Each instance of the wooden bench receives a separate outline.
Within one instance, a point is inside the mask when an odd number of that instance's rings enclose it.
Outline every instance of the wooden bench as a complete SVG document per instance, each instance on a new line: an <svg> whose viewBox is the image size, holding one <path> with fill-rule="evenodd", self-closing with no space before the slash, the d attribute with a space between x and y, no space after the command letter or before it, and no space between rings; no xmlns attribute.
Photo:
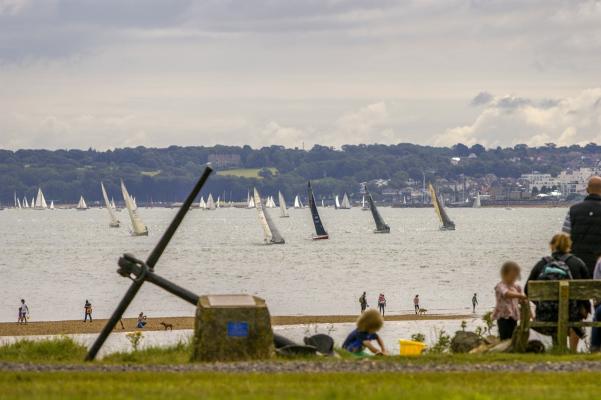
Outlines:
<svg viewBox="0 0 601 400"><path fill-rule="evenodd" d="M601 322L583 322L585 321L573 322L569 322L569 300L582 300L601 299L601 280L568 280L566 281L530 281L528 284L528 297L530 301L557 301L559 305L558 310L558 322L549 322L531 321L531 316L530 307L521 307L520 323L514 334L512 341L512 346L515 352L525 352L528 341L529 330L532 328L543 327L556 327L557 349L560 352L567 352L567 336L570 327L601 327Z"/></svg>

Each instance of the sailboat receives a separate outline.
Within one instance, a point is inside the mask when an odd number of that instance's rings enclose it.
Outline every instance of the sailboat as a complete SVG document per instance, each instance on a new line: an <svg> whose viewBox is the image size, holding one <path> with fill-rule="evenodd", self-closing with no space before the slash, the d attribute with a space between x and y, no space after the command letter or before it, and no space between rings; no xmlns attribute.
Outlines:
<svg viewBox="0 0 601 400"><path fill-rule="evenodd" d="M429 186L429 190L433 205L436 212L442 224L440 228L442 230L455 230L455 225L453 221L449 218L432 184L430 182Z"/></svg>
<svg viewBox="0 0 601 400"><path fill-rule="evenodd" d="M121 180L121 188L124 202L129 214L132 226L131 232L132 236L148 236L148 230L147 226L143 223L141 219L138 215L136 209L134 209L133 199L129 194L123 180Z"/></svg>
<svg viewBox="0 0 601 400"><path fill-rule="evenodd" d="M220 208L220 203L221 203L219 194L217 198L216 207L217 209Z"/></svg>
<svg viewBox="0 0 601 400"><path fill-rule="evenodd" d="M20 198L16 198L16 206L18 209L22 209L21 203L19 199Z"/></svg>
<svg viewBox="0 0 601 400"><path fill-rule="evenodd" d="M76 207L77 210L82 211L87 210L88 208L88 207L83 197L84 196L80 196L80 199Z"/></svg>
<svg viewBox="0 0 601 400"><path fill-rule="evenodd" d="M367 201L368 205L368 209L371 210L374 221L376 225L376 230L375 228L374 233L390 233L390 226L385 223L376 206L370 193L366 189Z"/></svg>
<svg viewBox="0 0 601 400"><path fill-rule="evenodd" d="M250 190L247 194L247 207L248 209L255 208L255 202L253 196L250 195Z"/></svg>
<svg viewBox="0 0 601 400"><path fill-rule="evenodd" d="M254 187L254 201L256 208L258 212L259 220L263 228L264 232L264 240L265 244L284 244L285 242L284 238L280 234L272 220L267 211L263 209L263 206L260 195L257 189Z"/></svg>
<svg viewBox="0 0 601 400"><path fill-rule="evenodd" d="M207 207L207 205L203 197L204 196L201 196L199 204L199 208L203 210L205 210Z"/></svg>
<svg viewBox="0 0 601 400"><path fill-rule="evenodd" d="M325 204L323 197L321 200L321 204L322 208L325 208L326 207Z"/></svg>
<svg viewBox="0 0 601 400"><path fill-rule="evenodd" d="M50 210L54 210L55 209L53 201L52 200L49 208Z"/></svg>
<svg viewBox="0 0 601 400"><path fill-rule="evenodd" d="M103 184L103 182L101 182L101 189L106 208L109 214L110 220L109 227L114 228L119 228L120 226L120 222L117 218L110 202L109 202L107 193L105 188Z"/></svg>
<svg viewBox="0 0 601 400"><path fill-rule="evenodd" d="M27 199L25 196L23 199L23 207L25 208L29 208L29 204Z"/></svg>
<svg viewBox="0 0 601 400"><path fill-rule="evenodd" d="M38 190L35 202L33 208L37 210L44 210L48 208L45 198L41 189L42 188L38 188Z"/></svg>
<svg viewBox="0 0 601 400"><path fill-rule="evenodd" d="M280 190L280 192L278 192L279 201L279 205L281 213L280 217L284 218L289 217L289 215L287 211L285 199L283 195Z"/></svg>
<svg viewBox="0 0 601 400"><path fill-rule="evenodd" d="M31 208L33 209L35 204L35 200L34 197L32 197L30 205L30 209Z"/></svg>
<svg viewBox="0 0 601 400"><path fill-rule="evenodd" d="M120 211L119 208L118 210L114 201L114 198L111 198L111 204L110 202L111 207L114 211L118 212Z"/></svg>
<svg viewBox="0 0 601 400"><path fill-rule="evenodd" d="M335 204L335 209L340 209L341 205L340 206L339 196L337 195L335 195L335 201L334 206Z"/></svg>
<svg viewBox="0 0 601 400"><path fill-rule="evenodd" d="M481 206L481 202L480 195L479 191L476 196L472 205L473 208L480 208Z"/></svg>
<svg viewBox="0 0 601 400"><path fill-rule="evenodd" d="M133 208L133 210L137 210L138 208L137 204L136 199L135 197L131 197L131 201Z"/></svg>
<svg viewBox="0 0 601 400"><path fill-rule="evenodd" d="M303 208L303 206L298 195L296 195L294 201L294 208L297 209Z"/></svg>
<svg viewBox="0 0 601 400"><path fill-rule="evenodd" d="M308 183L308 190L307 188L309 205L316 233L312 238L314 240L319 240L328 239L329 236L324 227L320 218L317 208L313 192L310 181Z"/></svg>
<svg viewBox="0 0 601 400"><path fill-rule="evenodd" d="M351 209L351 206L347 193L345 192L341 203L339 208L342 209Z"/></svg>
<svg viewBox="0 0 601 400"><path fill-rule="evenodd" d="M369 210L370 208L370 203L366 203L366 197L367 196L363 195L362 200L362 210L365 211ZM365 189L366 191L367 193L367 189Z"/></svg>
<svg viewBox="0 0 601 400"><path fill-rule="evenodd" d="M214 200L212 194L209 194L206 205L206 209L209 210L216 210L216 208Z"/></svg>

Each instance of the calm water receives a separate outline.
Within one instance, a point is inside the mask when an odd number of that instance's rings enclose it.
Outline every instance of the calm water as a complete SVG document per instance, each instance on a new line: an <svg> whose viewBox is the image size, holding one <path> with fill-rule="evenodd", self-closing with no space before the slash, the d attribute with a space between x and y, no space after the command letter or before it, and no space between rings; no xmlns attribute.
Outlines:
<svg viewBox="0 0 601 400"><path fill-rule="evenodd" d="M470 309L472 293L478 292L482 309L493 304L492 288L497 281L498 269L503 261L511 258L523 265L526 273L546 251L549 238L560 228L566 209L450 209L449 213L459 228L453 232L440 232L432 209L381 209L381 213L392 229L389 235L372 233L373 225L370 213L359 209L339 210L330 208L320 210L331 240L311 241L312 226L309 210L290 210L291 218L277 218L278 210L270 210L287 243L282 245L265 246L255 210L225 209L209 212L192 210L156 267L158 273L199 294L242 293L256 294L266 299L273 315L318 314L345 314L357 312L359 295L366 289L370 304L375 306L378 293L383 291L388 299L389 313L412 309L412 297L419 292L424 307L433 312L463 312ZM125 211L118 214L125 227L110 230L106 210L94 209L83 212L72 210L39 211L11 210L0 211L0 238L2 245L0 256L0 321L15 321L19 299L23 297L28 302L33 320L73 319L80 317L85 298L93 302L96 317L108 317L130 283L116 273L116 261L123 252L130 252L142 258L146 257L176 212L169 209L140 209L139 213L150 229L150 237L130 237L128 231L128 217ZM193 315L194 308L148 283L143 288L126 314L133 317L142 310L150 316Z"/></svg>

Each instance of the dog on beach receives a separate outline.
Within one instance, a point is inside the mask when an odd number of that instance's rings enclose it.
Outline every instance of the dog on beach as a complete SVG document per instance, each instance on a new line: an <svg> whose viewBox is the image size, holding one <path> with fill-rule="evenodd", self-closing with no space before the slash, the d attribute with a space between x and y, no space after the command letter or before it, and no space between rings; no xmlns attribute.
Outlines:
<svg viewBox="0 0 601 400"><path fill-rule="evenodd" d="M418 314L418 315L422 316L427 314L428 310L424 308L420 308Z"/></svg>
<svg viewBox="0 0 601 400"><path fill-rule="evenodd" d="M173 325L169 323L161 322L160 321L160 325L162 325L164 327L165 331L168 330L173 330Z"/></svg>

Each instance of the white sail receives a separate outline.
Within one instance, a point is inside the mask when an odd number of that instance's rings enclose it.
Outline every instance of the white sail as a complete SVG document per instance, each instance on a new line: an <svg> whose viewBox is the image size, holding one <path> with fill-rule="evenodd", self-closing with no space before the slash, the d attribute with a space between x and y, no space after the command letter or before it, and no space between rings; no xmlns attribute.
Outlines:
<svg viewBox="0 0 601 400"><path fill-rule="evenodd" d="M269 215L263 208L262 202L259 193L255 187L254 190L254 200L258 213L259 219L264 231L264 242L267 244L283 244L284 240L275 227Z"/></svg>
<svg viewBox="0 0 601 400"><path fill-rule="evenodd" d="M473 208L480 208L481 206L481 202L480 195L478 192L474 200L473 204Z"/></svg>
<svg viewBox="0 0 601 400"><path fill-rule="evenodd" d="M215 210L216 208L212 194L209 194L206 205L206 209L209 210Z"/></svg>
<svg viewBox="0 0 601 400"><path fill-rule="evenodd" d="M54 210L55 209L53 201L52 200L49 208L50 210Z"/></svg>
<svg viewBox="0 0 601 400"><path fill-rule="evenodd" d="M112 227L117 228L120 226L120 222L117 218L110 202L109 201L107 193L105 188L102 182L101 183L101 189L106 208L109 214L110 220L109 226Z"/></svg>
<svg viewBox="0 0 601 400"><path fill-rule="evenodd" d="M254 198L255 197L251 196L250 191L248 191L247 196L247 208L255 208L255 203Z"/></svg>
<svg viewBox="0 0 601 400"><path fill-rule="evenodd" d="M335 208L338 209L340 208L340 204L339 197L337 194L335 197Z"/></svg>
<svg viewBox="0 0 601 400"><path fill-rule="evenodd" d="M133 205L133 210L137 210L138 208L136 201L136 198L135 197L131 197L132 207Z"/></svg>
<svg viewBox="0 0 601 400"><path fill-rule="evenodd" d="M285 198L281 192L278 192L279 201L279 205L281 213L280 217L289 217L286 206Z"/></svg>
<svg viewBox="0 0 601 400"><path fill-rule="evenodd" d="M350 209L351 207L351 206L347 193L344 193L343 199L341 204L340 207L342 209Z"/></svg>
<svg viewBox="0 0 601 400"><path fill-rule="evenodd" d="M29 204L27 199L25 196L23 199L23 207L25 208L29 208Z"/></svg>
<svg viewBox="0 0 601 400"><path fill-rule="evenodd" d="M122 179L121 183L121 187L125 205L127 209L131 220L132 226L132 235L139 236L148 235L148 229L141 219L138 215L136 211L133 207L133 200L130 196Z"/></svg>
<svg viewBox="0 0 601 400"><path fill-rule="evenodd" d="M117 208L114 201L114 198L111 198L111 202L110 205L113 210L117 211Z"/></svg>
<svg viewBox="0 0 601 400"><path fill-rule="evenodd" d="M294 208L297 209L302 208L302 207L298 194L295 198L294 203Z"/></svg>
<svg viewBox="0 0 601 400"><path fill-rule="evenodd" d="M32 197L30 205L30 208L34 208L35 202L35 201L34 197Z"/></svg>
<svg viewBox="0 0 601 400"><path fill-rule="evenodd" d="M206 202L205 201L203 197L204 196L201 196L199 204L199 208L203 210L207 208Z"/></svg>
<svg viewBox="0 0 601 400"><path fill-rule="evenodd" d="M48 208L42 191L39 187L38 190L36 198L35 203L33 206L34 209L41 210L46 209Z"/></svg>
<svg viewBox="0 0 601 400"><path fill-rule="evenodd" d="M86 203L83 197L84 196L80 196L80 199L77 206L76 207L77 210L87 210L88 208Z"/></svg>
<svg viewBox="0 0 601 400"><path fill-rule="evenodd" d="M19 199L20 198L16 198L16 206L19 210L20 209L22 208L21 203Z"/></svg>
<svg viewBox="0 0 601 400"><path fill-rule="evenodd" d="M220 208L220 204L221 202L219 194L217 200L216 204L216 208Z"/></svg>
<svg viewBox="0 0 601 400"><path fill-rule="evenodd" d="M325 208L325 203L323 197L321 200L321 204L322 208Z"/></svg>

